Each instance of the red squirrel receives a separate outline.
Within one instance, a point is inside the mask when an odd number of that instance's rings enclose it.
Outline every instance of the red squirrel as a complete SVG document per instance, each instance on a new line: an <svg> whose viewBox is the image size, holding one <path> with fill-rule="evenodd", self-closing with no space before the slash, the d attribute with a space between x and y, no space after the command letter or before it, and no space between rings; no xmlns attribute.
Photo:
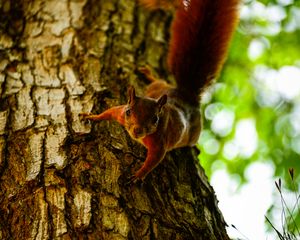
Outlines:
<svg viewBox="0 0 300 240"><path fill-rule="evenodd" d="M206 85L210 84L218 75L225 60L229 43L238 21L238 10L239 0L139 0L145 6L153 9L174 7L176 11L172 24L171 36L168 57L168 66L176 81L177 86L172 86L164 81L156 79L147 68L140 69L151 83L146 90L145 97L136 96L134 87L129 87L127 104L113 107L98 115L80 114L85 118L93 121L102 120L115 120L125 127L131 137L147 147L147 157L141 168L132 176L132 181L143 180L164 158L166 153L172 149L187 146L194 146L197 142L201 129L200 102L200 96Z"/></svg>

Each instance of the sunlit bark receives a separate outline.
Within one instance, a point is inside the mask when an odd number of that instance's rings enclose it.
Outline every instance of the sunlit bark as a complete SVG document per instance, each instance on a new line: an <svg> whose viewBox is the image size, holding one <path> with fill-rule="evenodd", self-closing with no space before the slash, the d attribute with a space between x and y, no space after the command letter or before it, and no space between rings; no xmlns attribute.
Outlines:
<svg viewBox="0 0 300 240"><path fill-rule="evenodd" d="M126 185L126 180L132 172L138 169L145 157L145 149L137 143L133 142L122 127L112 122L86 123L77 116L81 112L99 113L110 106L126 102L126 90L129 83L135 86L140 95L146 84L136 72L137 66L149 65L164 75L163 67L165 60L170 15L159 12L152 14L138 8L133 0L105 0L101 1L69 0L34 0L30 1L0 0L0 192L0 239L178 239L228 239L224 229L225 224L217 207L214 193L197 161L197 150L188 148L174 151L168 155L161 165L150 174L142 185Z"/></svg>

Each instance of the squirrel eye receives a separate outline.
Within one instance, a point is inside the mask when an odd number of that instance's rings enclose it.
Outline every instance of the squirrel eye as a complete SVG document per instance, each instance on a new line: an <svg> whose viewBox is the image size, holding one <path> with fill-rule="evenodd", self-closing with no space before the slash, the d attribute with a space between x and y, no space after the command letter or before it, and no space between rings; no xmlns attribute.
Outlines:
<svg viewBox="0 0 300 240"><path fill-rule="evenodd" d="M152 123L155 124L158 122L158 118L159 117L155 116L152 118Z"/></svg>
<svg viewBox="0 0 300 240"><path fill-rule="evenodd" d="M125 113L127 115L125 116L130 116L131 112L130 108L129 110L128 108Z"/></svg>

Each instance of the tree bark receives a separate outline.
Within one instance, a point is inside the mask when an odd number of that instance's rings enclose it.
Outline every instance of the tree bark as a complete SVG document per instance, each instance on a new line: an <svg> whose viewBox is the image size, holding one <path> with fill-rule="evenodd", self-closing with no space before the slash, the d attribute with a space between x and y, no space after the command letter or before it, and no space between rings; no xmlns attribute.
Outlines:
<svg viewBox="0 0 300 240"><path fill-rule="evenodd" d="M131 0L0 0L0 188L0 239L187 239L229 239L225 231L225 223L218 209L216 197L197 159L198 150L188 148L175 150L168 154L165 159L146 179L143 184L126 185L126 179L140 167L145 158L145 149L131 139L124 129L115 122L88 123L81 120L77 114L84 112L98 113L109 107L126 102L126 90L129 84L134 85L140 95L147 84L136 71L138 66L149 65L163 77L168 78L165 65L171 15L161 12L150 13L140 8Z"/></svg>

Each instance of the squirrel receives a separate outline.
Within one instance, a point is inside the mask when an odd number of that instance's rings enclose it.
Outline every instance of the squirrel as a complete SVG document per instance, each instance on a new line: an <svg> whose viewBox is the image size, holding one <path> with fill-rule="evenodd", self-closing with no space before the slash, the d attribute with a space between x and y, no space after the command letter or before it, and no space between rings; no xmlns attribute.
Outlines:
<svg viewBox="0 0 300 240"><path fill-rule="evenodd" d="M193 146L197 143L201 130L200 97L206 86L210 84L218 75L225 61L229 44L238 21L238 14L239 0L138 0L142 4L151 9L161 8L166 9L175 8L175 15L172 23L170 44L168 54L168 66L176 81L176 87L153 76L148 68L139 69L150 82L143 97L137 96L134 87L130 86L128 90L128 100L127 104L113 107L97 115L82 113L83 118L94 121L103 120L114 120L123 125L131 137L147 147L147 157L140 169L132 176L131 181L143 180L164 158L168 151L185 146Z"/></svg>

